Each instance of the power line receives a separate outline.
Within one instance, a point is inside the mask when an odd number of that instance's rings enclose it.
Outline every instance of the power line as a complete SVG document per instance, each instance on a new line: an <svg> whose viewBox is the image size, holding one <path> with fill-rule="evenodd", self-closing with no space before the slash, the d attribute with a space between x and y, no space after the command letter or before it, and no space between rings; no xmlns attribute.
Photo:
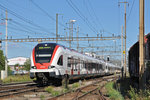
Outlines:
<svg viewBox="0 0 150 100"><path fill-rule="evenodd" d="M50 32L46 29L38 25L27 19L21 16L7 8L0 4L0 9L5 10L7 9L8 12L21 20L29 24L41 29L44 31L49 33Z"/></svg>
<svg viewBox="0 0 150 100"><path fill-rule="evenodd" d="M57 20L50 15L48 14L50 13L48 13L43 9L36 3L32 0L30 0L32 4L33 4L39 9L46 15L51 19L54 21L55 21ZM59 22L58 24L64 27L70 29L67 27L63 24Z"/></svg>
<svg viewBox="0 0 150 100"><path fill-rule="evenodd" d="M104 28L101 22L97 16L93 7L91 2L88 0L88 2L91 8L96 19L102 28L103 30Z"/></svg>
<svg viewBox="0 0 150 100"><path fill-rule="evenodd" d="M91 18L91 19L93 23L94 24L96 24L94 25L98 27L98 24L95 22L93 14L91 13L89 8L87 2L84 0L84 3L88 13Z"/></svg>
<svg viewBox="0 0 150 100"><path fill-rule="evenodd" d="M33 28L29 26L23 24L12 20L11 22L16 25L17 25L21 28L27 29L22 31L30 33L35 33L41 35L42 35L44 34L40 32L37 32L38 29L35 29L36 31L32 30ZM45 34L50 35L47 33L43 33ZM14 26L14 25L13 24L13 26ZM27 30L29 31L26 31ZM39 31L40 31L41 30L39 30Z"/></svg>
<svg viewBox="0 0 150 100"><path fill-rule="evenodd" d="M76 6L71 0L66 0L66 1L69 5L77 14L88 26L94 33L98 33L96 30L90 23L87 19Z"/></svg>
<svg viewBox="0 0 150 100"><path fill-rule="evenodd" d="M131 9L127 18L127 24L129 20L130 18L130 14L131 16L132 11L135 1L136 0L134 0L132 4Z"/></svg>

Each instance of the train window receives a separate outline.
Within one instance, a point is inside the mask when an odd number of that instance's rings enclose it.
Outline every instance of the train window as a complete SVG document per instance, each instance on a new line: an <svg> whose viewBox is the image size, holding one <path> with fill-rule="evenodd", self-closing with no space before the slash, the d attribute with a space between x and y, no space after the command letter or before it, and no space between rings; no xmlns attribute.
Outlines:
<svg viewBox="0 0 150 100"><path fill-rule="evenodd" d="M39 45L35 47L35 56L34 54L36 63L49 63L51 59L55 46L51 45L47 46L41 45L39 47Z"/></svg>
<svg viewBox="0 0 150 100"><path fill-rule="evenodd" d="M68 57L68 67L71 67L71 59L72 58Z"/></svg>
<svg viewBox="0 0 150 100"><path fill-rule="evenodd" d="M58 60L57 64L63 66L63 55L61 55Z"/></svg>

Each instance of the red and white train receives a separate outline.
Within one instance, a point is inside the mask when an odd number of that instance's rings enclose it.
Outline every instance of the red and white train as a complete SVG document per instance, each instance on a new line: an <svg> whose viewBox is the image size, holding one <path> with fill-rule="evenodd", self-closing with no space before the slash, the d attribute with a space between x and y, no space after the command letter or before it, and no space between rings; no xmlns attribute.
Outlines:
<svg viewBox="0 0 150 100"><path fill-rule="evenodd" d="M74 50L70 49L67 48L61 45L54 43L39 43L41 44L37 44L33 50L31 56L31 61L30 78L36 78L38 83L41 84L45 84L53 82L59 82L66 76L70 77L69 78L69 79L82 78L87 77L100 75L104 75L113 74L117 72L120 72L121 68L111 63L106 62L102 60L97 59L78 52Z"/></svg>

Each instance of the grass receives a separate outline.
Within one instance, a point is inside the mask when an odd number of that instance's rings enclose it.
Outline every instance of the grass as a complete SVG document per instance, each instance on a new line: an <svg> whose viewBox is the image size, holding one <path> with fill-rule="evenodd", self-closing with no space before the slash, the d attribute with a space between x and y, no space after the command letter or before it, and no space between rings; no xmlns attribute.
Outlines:
<svg viewBox="0 0 150 100"><path fill-rule="evenodd" d="M32 78L31 80L29 75L11 75L13 76L9 76L3 80L1 81L4 83L9 83L18 82L22 82L33 81Z"/></svg>
<svg viewBox="0 0 150 100"><path fill-rule="evenodd" d="M106 85L106 88L108 92L109 97L114 100L122 100L124 99L127 100L125 99L130 100L150 100L150 89L144 90L138 90L137 86L138 85L134 83L137 81L133 80L132 81L129 77L124 79L119 80L116 82L111 82ZM119 94L122 96L121 98L119 95ZM116 93L117 91L118 93L118 94ZM134 89L133 87L134 85ZM115 98L116 97L118 98Z"/></svg>
<svg viewBox="0 0 150 100"><path fill-rule="evenodd" d="M81 85L79 83L75 83L72 85L72 89L77 88Z"/></svg>
<svg viewBox="0 0 150 100"><path fill-rule="evenodd" d="M57 96L63 93L65 93L69 91L70 89L71 88L66 88L62 85L63 88L62 89L58 91L59 90L55 90L55 88L51 86L46 87L44 90L49 93L51 93L52 96ZM73 85L72 83L72 87L71 90L72 90L79 87L81 85L78 83L74 83Z"/></svg>
<svg viewBox="0 0 150 100"><path fill-rule="evenodd" d="M120 92L114 89L114 82L111 82L107 83L105 87L108 93L110 99L113 100L124 100L124 99L120 93Z"/></svg>
<svg viewBox="0 0 150 100"><path fill-rule="evenodd" d="M49 86L45 88L45 91L49 93L51 93L54 89L53 88L55 87Z"/></svg>
<svg viewBox="0 0 150 100"><path fill-rule="evenodd" d="M52 96L57 96L61 94L61 91L57 91L53 89L55 88L51 86L49 86L45 88L45 91L52 94Z"/></svg>
<svg viewBox="0 0 150 100"><path fill-rule="evenodd" d="M40 100L45 100L45 96L43 95L41 95L40 98Z"/></svg>
<svg viewBox="0 0 150 100"><path fill-rule="evenodd" d="M141 91L143 90L136 91L138 90L130 86L130 90L128 92L129 98L132 100L150 100L150 90L145 90Z"/></svg>

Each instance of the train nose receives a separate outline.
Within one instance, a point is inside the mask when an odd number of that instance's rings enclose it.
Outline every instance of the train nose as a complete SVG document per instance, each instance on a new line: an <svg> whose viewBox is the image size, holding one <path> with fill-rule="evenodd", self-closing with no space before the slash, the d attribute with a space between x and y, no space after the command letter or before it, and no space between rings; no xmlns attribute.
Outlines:
<svg viewBox="0 0 150 100"><path fill-rule="evenodd" d="M46 66L40 66L40 69L46 69Z"/></svg>

